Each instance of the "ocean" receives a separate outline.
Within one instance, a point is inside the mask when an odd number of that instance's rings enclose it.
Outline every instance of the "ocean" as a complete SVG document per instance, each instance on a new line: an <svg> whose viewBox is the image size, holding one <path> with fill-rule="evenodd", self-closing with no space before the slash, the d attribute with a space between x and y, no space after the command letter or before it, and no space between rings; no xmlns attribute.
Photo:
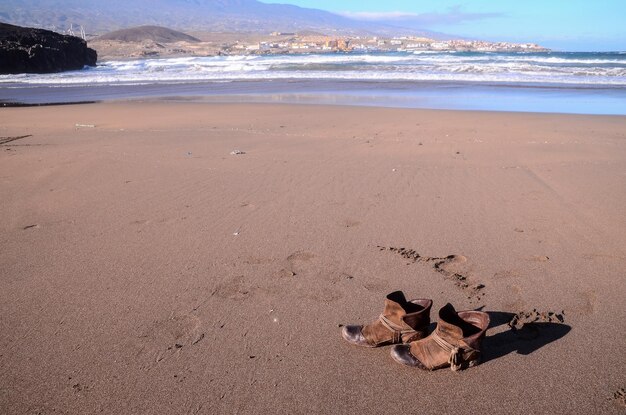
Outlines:
<svg viewBox="0 0 626 415"><path fill-rule="evenodd" d="M213 102L276 102L426 108L626 115L626 52L595 53L565 52L535 53L457 52L391 52L387 53L342 53L197 57L128 60L102 62L97 67L55 74L0 75L0 102L16 102L29 104L130 99L162 99L201 100Z"/></svg>

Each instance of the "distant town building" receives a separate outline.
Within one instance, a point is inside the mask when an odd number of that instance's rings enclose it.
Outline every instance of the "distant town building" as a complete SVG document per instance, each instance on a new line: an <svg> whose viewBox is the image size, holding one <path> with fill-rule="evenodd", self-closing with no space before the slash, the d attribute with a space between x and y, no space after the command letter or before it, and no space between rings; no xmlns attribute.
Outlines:
<svg viewBox="0 0 626 415"><path fill-rule="evenodd" d="M324 53L357 51L364 52L374 52L397 51L401 52L424 51L527 51L539 52L548 50L534 43L524 43L520 44L504 42L491 42L459 39L440 41L423 37L407 36L389 38L373 37L341 37L337 35L306 35L302 36L284 32L272 32L271 36L278 36L289 35L289 38L283 38L278 41L268 38L258 41L245 41L241 40L221 46L220 53L226 54L237 53L248 54L265 53Z"/></svg>

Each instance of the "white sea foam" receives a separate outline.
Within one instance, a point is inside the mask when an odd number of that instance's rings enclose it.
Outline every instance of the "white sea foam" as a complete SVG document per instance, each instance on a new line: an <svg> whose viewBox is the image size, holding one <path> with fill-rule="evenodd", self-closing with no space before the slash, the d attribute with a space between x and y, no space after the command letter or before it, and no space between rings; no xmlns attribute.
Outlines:
<svg viewBox="0 0 626 415"><path fill-rule="evenodd" d="M546 83L570 85L593 85L626 86L626 59L617 54L604 55L600 57L596 54L522 54L422 52L416 53L362 54L329 54L209 57L194 57L106 62L95 68L57 74L35 75L0 75L0 88L4 85L115 85L173 83L213 82L245 80L292 80L303 79L386 81L430 81L512 83Z"/></svg>

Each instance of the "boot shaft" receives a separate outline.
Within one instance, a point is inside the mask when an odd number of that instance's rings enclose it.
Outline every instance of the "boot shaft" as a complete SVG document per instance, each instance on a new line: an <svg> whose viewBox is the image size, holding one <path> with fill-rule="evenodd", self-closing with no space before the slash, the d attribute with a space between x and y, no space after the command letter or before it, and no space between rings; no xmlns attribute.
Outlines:
<svg viewBox="0 0 626 415"><path fill-rule="evenodd" d="M465 311L457 312L452 305L448 304L439 310L439 319L436 330L428 337L410 344L410 354L420 362L418 366L431 370L449 366L454 370L475 365L480 361L481 347L490 321L487 313L476 311Z"/></svg>
<svg viewBox="0 0 626 415"><path fill-rule="evenodd" d="M400 343L405 343L425 337L427 328L430 323L430 312L432 305L432 300L422 299L407 301L402 291L391 292L386 298L384 310L378 320L364 327L363 332L364 336L378 345Z"/></svg>
<svg viewBox="0 0 626 415"><path fill-rule="evenodd" d="M402 291L397 291L389 294L385 300L383 312L377 320L365 326L347 326L344 331L344 338L353 343L352 338L362 338L371 347L375 347L390 344L405 343L425 337L430 321L430 312L432 305L432 300L422 299L407 301Z"/></svg>

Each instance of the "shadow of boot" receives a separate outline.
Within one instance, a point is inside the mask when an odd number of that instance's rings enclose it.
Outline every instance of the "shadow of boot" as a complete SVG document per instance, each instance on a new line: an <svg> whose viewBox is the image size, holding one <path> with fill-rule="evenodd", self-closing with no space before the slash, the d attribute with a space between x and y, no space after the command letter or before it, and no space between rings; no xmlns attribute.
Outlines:
<svg viewBox="0 0 626 415"><path fill-rule="evenodd" d="M483 362L485 362L502 357L513 352L523 355L529 355L540 348L565 336L572 328L566 324L550 322L535 322L527 323L518 328L511 327L507 324L515 317L515 314L506 312L488 312L491 320L490 328L506 325L506 330L491 336L484 338L483 355Z"/></svg>

